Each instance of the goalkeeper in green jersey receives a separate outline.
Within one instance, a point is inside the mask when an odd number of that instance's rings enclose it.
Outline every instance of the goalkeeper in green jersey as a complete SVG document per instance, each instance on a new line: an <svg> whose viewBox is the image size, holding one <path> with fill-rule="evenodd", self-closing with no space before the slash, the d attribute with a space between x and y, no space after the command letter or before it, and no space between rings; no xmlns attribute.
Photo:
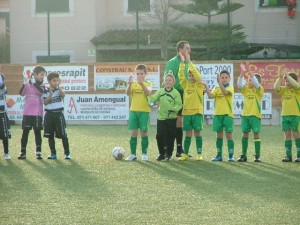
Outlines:
<svg viewBox="0 0 300 225"><path fill-rule="evenodd" d="M149 97L149 101L152 103L158 103L159 105L157 123L157 132L156 137L159 154L157 158L158 161L167 160L172 159L172 156L174 147L174 143L176 135L176 127L177 115L178 111L182 108L182 102L180 94L177 90L173 87L175 83L175 78L173 74L169 73L164 76L164 88L159 89L155 94Z"/></svg>

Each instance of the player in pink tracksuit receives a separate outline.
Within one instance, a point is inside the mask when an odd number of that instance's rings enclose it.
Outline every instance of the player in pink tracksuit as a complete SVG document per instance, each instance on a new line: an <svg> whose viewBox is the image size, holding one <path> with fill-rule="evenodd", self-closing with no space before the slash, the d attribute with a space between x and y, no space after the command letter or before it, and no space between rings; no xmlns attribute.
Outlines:
<svg viewBox="0 0 300 225"><path fill-rule="evenodd" d="M33 68L33 72L31 75L32 80L26 81L22 86L19 92L20 96L24 96L24 106L22 126L23 131L21 141L21 151L18 159L26 159L26 148L28 141L29 132L33 128L35 136L36 150L36 159L42 159L41 150L42 140L41 131L43 128L43 111L42 94L45 88L44 87L43 82L46 71L42 66L37 66Z"/></svg>

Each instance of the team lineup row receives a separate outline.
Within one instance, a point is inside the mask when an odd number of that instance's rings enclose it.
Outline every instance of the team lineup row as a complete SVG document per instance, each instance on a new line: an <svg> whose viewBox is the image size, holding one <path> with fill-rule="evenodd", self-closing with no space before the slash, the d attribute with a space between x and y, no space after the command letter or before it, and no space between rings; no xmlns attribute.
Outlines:
<svg viewBox="0 0 300 225"><path fill-rule="evenodd" d="M203 125L203 97L205 92L210 99L214 99L213 131L216 132L216 156L211 161L223 161L223 137L225 132L228 149L228 162L234 161L233 121L234 113L233 100L234 88L230 84L231 77L229 72L225 70L221 71L217 77L218 86L210 90L205 81L201 79L201 75L190 59L191 48L187 41L179 41L177 45L177 55L167 62L164 74L164 87L158 90L155 94L151 95L151 83L146 81L147 67L142 64L136 65L136 81L131 75L129 79L126 94L130 96L129 130L131 130L131 135L129 143L131 154L124 160L131 161L136 160L137 141L138 131L140 131L141 138L142 160L147 161L148 137L149 105L158 104L157 129L156 140L159 153L157 161L172 159L175 139L177 147L176 155L179 161L185 161L189 159L189 150L193 133L196 140L197 155L195 160L202 160L202 139L201 132ZM247 156L249 133L253 131L255 147L255 162L260 162L261 146L260 132L261 128L261 100L264 93L264 89L261 84L261 75L252 73L248 63L240 63L240 75L237 81L237 86L244 98L244 105L242 115L242 152L237 161L246 162ZM279 74L274 86L275 91L281 96L282 107L281 116L281 124L285 139L284 143L285 155L281 162L292 162L292 141L294 137L296 148L296 162L300 162L300 140L299 129L300 107L300 87L297 74L289 72L285 74ZM183 135L185 130L185 137L182 145Z"/></svg>
<svg viewBox="0 0 300 225"><path fill-rule="evenodd" d="M156 140L159 154L157 158L158 161L172 159L174 147L176 142L176 155L179 161L185 161L189 159L189 150L193 133L196 140L197 155L195 160L202 160L202 138L201 133L203 125L203 112L204 92L210 99L214 99L213 131L216 132L216 156L211 161L223 161L223 137L225 132L228 149L228 161L234 161L233 121L234 113L233 100L234 88L230 84L231 77L229 72L225 70L221 71L216 78L219 86L210 90L206 82L201 79L201 75L190 59L190 44L186 41L180 41L177 45L177 55L167 62L164 74L164 86L152 95L152 84L145 80L147 73L147 67L142 64L136 65L136 81L133 76L129 77L126 93L130 98L130 108L128 125L131 135L129 143L130 147L130 154L125 160L130 161L136 160L137 138L139 131L141 136L142 160L148 161L148 131L150 106L158 104L157 127ZM24 105L22 126L21 149L18 159L26 159L26 149L30 130L34 130L37 159L42 159L41 150L42 137L41 132L44 127L44 137L48 138L50 153L47 159L56 159L55 137L61 139L64 149L65 159L71 159L65 119L63 112L64 108L63 101L65 94L64 90L60 87L60 81L59 74L54 72L49 73L47 77L49 88L45 88L43 82L46 71L41 65L33 68L32 78L24 82L20 90L20 95L24 97ZM237 81L237 86L244 98L244 105L242 115L242 152L237 161L242 162L247 161L247 156L249 133L253 131L255 147L255 162L260 162L261 142L260 138L261 124L261 100L264 93L264 89L261 84L261 75L252 73L248 63L242 64L240 66L240 75ZM292 162L292 141L294 137L296 148L296 157L295 162L300 162L300 140L299 129L300 107L300 87L297 74L291 72L284 74L280 73L273 87L281 97L282 106L281 117L281 124L285 139L284 143L285 155L282 162ZM10 127L6 111L6 100L7 89L5 85L5 76L1 73L0 80L0 137L3 141L5 159L10 159L9 151ZM43 108L46 112L43 121ZM185 131L185 137L183 142L183 131Z"/></svg>

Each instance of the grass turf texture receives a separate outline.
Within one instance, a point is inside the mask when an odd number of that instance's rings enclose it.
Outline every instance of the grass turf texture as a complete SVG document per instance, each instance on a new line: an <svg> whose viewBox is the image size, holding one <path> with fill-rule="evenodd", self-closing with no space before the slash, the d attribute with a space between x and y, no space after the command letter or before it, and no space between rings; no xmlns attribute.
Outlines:
<svg viewBox="0 0 300 225"><path fill-rule="evenodd" d="M175 160L167 162L159 162L155 160L158 154L155 137L156 127L152 125L149 132L150 141L149 152L150 162L141 162L140 137L139 140L138 160L134 162L116 161L110 153L115 146L123 146L126 150L126 156L130 155L129 146L129 139L130 133L125 126L73 126L68 127L72 160L64 160L61 140L56 139L58 154L58 160L46 160L49 153L47 139L43 139L43 160L36 160L33 132L30 133L28 146L27 159L22 161L17 159L19 153L21 132L20 126L13 126L10 144L11 161L5 161L1 156L0 163L0 224L298 224L300 217L299 211L300 187L300 164L294 163L282 163L281 160L284 155L283 146L283 135L279 127L263 126L261 135L262 141L262 163L253 163L254 148L252 135L249 140L248 163L228 162L210 162L211 158L215 156L215 136L210 127L204 127L203 136L203 161L197 161L193 158L186 162L179 162ZM235 127L234 137L235 143L235 159L241 152L240 127ZM195 156L195 141L193 137L190 153ZM226 141L224 142L224 159L228 159ZM293 154L295 157L295 146L293 141Z"/></svg>

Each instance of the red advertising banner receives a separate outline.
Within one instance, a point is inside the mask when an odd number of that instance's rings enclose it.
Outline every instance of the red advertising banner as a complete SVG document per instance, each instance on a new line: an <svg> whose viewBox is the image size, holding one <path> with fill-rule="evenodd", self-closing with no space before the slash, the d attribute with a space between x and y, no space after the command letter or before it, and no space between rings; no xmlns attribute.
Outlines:
<svg viewBox="0 0 300 225"><path fill-rule="evenodd" d="M293 72L297 74L299 77L300 71L300 62L256 62L250 64L250 68L253 73L258 73L261 75L262 81L261 79L261 84L266 90L269 89L274 89L274 84L279 74L285 74L285 72ZM248 75L247 72L246 75Z"/></svg>

